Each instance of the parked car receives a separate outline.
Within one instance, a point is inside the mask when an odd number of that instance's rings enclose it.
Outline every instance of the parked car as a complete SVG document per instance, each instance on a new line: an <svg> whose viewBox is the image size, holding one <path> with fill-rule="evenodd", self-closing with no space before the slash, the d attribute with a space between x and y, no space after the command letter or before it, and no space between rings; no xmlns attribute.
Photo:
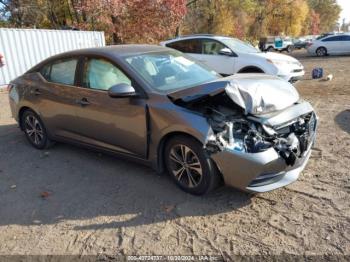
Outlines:
<svg viewBox="0 0 350 262"><path fill-rule="evenodd" d="M54 56L42 62L11 83L9 95L12 114L25 134L30 144L38 149L45 149L55 141L67 142L133 159L152 167L160 173L166 170L178 186L185 191L194 194L203 194L215 188L223 180L227 185L251 192L264 192L288 185L297 179L307 162L314 142L317 118L312 107L308 102L301 100L297 91L291 84L276 77L262 74L241 74L224 78L192 60L180 52L165 47L146 45L123 45L79 50Z"/></svg>
<svg viewBox="0 0 350 262"><path fill-rule="evenodd" d="M224 76L226 76L238 73L264 73L278 76L283 79L291 82L295 82L301 79L304 75L304 68L298 60L289 56L270 52L265 53L260 51L249 44L246 43L234 38L211 35L195 35L191 36L182 37L162 42L161 45L175 49L185 53L212 68L217 72Z"/></svg>
<svg viewBox="0 0 350 262"><path fill-rule="evenodd" d="M259 44L259 49L262 51L266 51L270 52L275 51L281 51L279 52L285 51L289 53L290 53L294 50L294 46L291 38L284 38L277 36L270 36L268 37L264 37L260 39Z"/></svg>
<svg viewBox="0 0 350 262"><path fill-rule="evenodd" d="M331 55L335 55L350 54L350 34L339 34L335 35L330 35L314 41L308 45L307 49L309 54L313 55L322 56Z"/></svg>

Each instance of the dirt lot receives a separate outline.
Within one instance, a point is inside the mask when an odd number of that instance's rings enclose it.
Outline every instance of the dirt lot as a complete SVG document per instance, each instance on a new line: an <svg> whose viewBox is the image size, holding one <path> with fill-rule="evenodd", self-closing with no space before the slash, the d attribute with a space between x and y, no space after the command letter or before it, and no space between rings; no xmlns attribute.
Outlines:
<svg viewBox="0 0 350 262"><path fill-rule="evenodd" d="M284 253L314 255L333 254L350 254L350 79L350 57L309 58L300 52L296 54L307 68L306 79L298 83L297 87L303 97L313 104L320 118L317 142L309 163L298 181L288 187L268 193L252 196L225 187L205 197L195 197L184 193L175 187L167 177L158 176L151 170L143 166L68 145L58 144L47 152L37 151L30 146L10 116L6 94L0 92L0 254L130 254L182 254L214 254L226 256L236 254L279 254ZM310 80L310 70L318 65L334 75L333 82ZM42 192L49 192L47 197L41 198Z"/></svg>

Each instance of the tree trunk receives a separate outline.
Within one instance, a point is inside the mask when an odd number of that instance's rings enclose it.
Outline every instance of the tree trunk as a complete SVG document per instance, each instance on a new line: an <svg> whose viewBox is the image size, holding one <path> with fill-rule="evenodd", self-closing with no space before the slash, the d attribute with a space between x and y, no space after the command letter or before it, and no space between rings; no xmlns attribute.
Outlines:
<svg viewBox="0 0 350 262"><path fill-rule="evenodd" d="M112 41L113 39L113 44L122 44L123 42L121 38L119 36L116 31L116 27L120 25L118 17L114 16L111 16L111 19L114 27L114 31L112 37L113 37Z"/></svg>

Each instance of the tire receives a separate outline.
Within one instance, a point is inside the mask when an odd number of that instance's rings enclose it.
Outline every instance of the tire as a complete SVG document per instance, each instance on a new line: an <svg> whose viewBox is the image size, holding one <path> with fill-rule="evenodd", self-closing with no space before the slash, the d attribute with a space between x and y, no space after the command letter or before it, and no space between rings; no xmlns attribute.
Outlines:
<svg viewBox="0 0 350 262"><path fill-rule="evenodd" d="M294 49L292 46L288 46L286 49L286 50L288 53L292 53Z"/></svg>
<svg viewBox="0 0 350 262"><path fill-rule="evenodd" d="M319 47L318 49L317 47L316 54L316 55L320 57L328 55L327 54L327 49L324 47Z"/></svg>
<svg viewBox="0 0 350 262"><path fill-rule="evenodd" d="M47 131L42 121L38 115L34 112L31 110L27 110L22 114L21 121L21 125L25 134L27 139L32 146L38 149L46 149L50 147L53 143L48 137Z"/></svg>
<svg viewBox="0 0 350 262"><path fill-rule="evenodd" d="M215 165L203 148L201 144L192 138L184 136L178 136L169 140L165 147L165 163L168 173L175 183L185 192L195 195L203 195L215 189L220 183L220 175Z"/></svg>
<svg viewBox="0 0 350 262"><path fill-rule="evenodd" d="M274 50L275 49L271 46L267 48L267 52L273 52Z"/></svg>

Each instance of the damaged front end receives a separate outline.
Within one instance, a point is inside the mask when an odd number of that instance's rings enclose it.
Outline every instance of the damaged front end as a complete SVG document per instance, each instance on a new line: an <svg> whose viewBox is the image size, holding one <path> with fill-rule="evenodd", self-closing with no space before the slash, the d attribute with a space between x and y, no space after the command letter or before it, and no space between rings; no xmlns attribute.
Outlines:
<svg viewBox="0 0 350 262"><path fill-rule="evenodd" d="M257 153L265 151L272 148L283 158L287 166L293 166L296 162L298 158L302 157L305 152L313 141L316 125L316 117L313 112L309 112L283 124L276 126L268 126L258 121L256 121L243 115L226 114L216 109L208 108L206 115L213 132L208 136L206 146L207 150L214 154L219 151L228 150L249 153Z"/></svg>
<svg viewBox="0 0 350 262"><path fill-rule="evenodd" d="M245 88L241 88L240 82L236 80L227 82L223 93L217 90L209 95L201 96L191 99L187 96L184 100L178 99L175 103L202 114L207 120L211 128L205 144L205 148L217 165L223 176L226 184L234 187L253 192L265 192L288 184L296 180L299 174L306 164L311 152L311 147L314 142L317 118L310 104L304 101L295 101L296 97L290 97L284 108L281 103L277 104L278 110L270 97L268 103L265 96L258 95L260 90Z"/></svg>

